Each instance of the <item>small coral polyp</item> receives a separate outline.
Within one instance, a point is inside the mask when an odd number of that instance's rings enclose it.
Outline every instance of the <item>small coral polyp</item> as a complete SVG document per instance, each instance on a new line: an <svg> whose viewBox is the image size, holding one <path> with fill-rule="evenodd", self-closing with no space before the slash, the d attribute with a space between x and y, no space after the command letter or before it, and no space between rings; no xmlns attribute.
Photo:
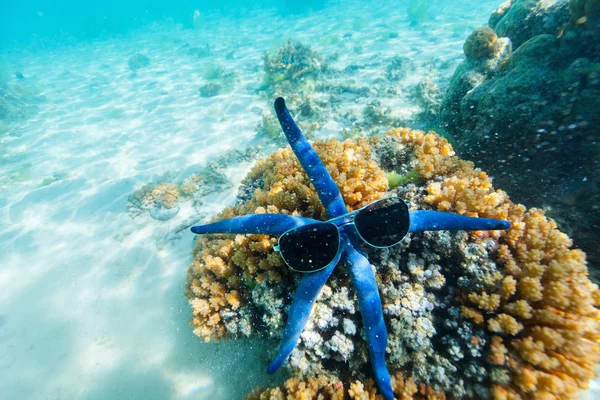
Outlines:
<svg viewBox="0 0 600 400"><path fill-rule="evenodd" d="M385 249L365 248L375 269L389 336L387 362L396 398L491 398L502 399L537 398L576 399L586 387L600 358L600 291L588 278L585 257L542 211L512 203L505 192L495 189L486 173L456 156L449 142L436 134L397 128L382 137L355 140L316 142L314 148L338 186L350 211L390 194L386 173L404 175L409 171L418 176L390 191L410 202L412 209L432 209L472 216L510 220L512 227L505 231L453 232L410 233L401 246ZM194 333L207 341L255 335L280 339L287 316L286 311L299 277L287 269L278 254L272 250L277 238L264 235L199 235L187 277L186 294L192 307ZM356 399L377 399L378 388L370 379L367 344L360 336L363 327L354 292L343 266L338 266L324 287L297 345L286 365L295 377L276 388L254 391L248 399L303 399L307 398ZM309 180L289 146L260 161L243 181L237 205L224 210L215 220L254 213L288 214L323 220L327 217Z"/></svg>

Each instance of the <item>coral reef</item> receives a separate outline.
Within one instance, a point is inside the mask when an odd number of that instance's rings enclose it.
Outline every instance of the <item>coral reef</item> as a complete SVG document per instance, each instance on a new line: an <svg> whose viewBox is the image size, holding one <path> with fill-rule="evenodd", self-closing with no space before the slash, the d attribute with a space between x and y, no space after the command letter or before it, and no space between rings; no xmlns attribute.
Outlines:
<svg viewBox="0 0 600 400"><path fill-rule="evenodd" d="M175 216L180 209L176 204L180 194L179 188L174 184L166 182L162 182L155 185L147 185L136 191L127 199L127 206L129 215L133 217L140 215L147 211L154 218L160 220L166 220Z"/></svg>
<svg viewBox="0 0 600 400"><path fill-rule="evenodd" d="M420 112L418 112L415 118L419 122L427 124L439 125L439 111L442 100L442 95L438 87L434 82L435 72L432 71L428 73L415 85L410 89L409 97L414 103L420 106Z"/></svg>
<svg viewBox="0 0 600 400"><path fill-rule="evenodd" d="M302 381L296 377L288 379L282 386L262 391L260 388L253 391L250 395L246 396L245 400L275 400L308 399L326 398L333 400L343 400L347 392L343 387L342 383L326 376L310 377L307 381Z"/></svg>
<svg viewBox="0 0 600 400"><path fill-rule="evenodd" d="M187 177L183 180L180 186L181 196L192 199L195 205L200 205L202 197L214 192L219 192L231 187L231 183L227 178L223 171L224 166L218 162L210 162L207 166Z"/></svg>
<svg viewBox="0 0 600 400"><path fill-rule="evenodd" d="M386 68L385 75L388 80L393 81L397 81L402 79L406 76L408 71L412 68L413 64L411 59L407 57L401 56L394 56L390 61L390 62Z"/></svg>
<svg viewBox="0 0 600 400"><path fill-rule="evenodd" d="M401 127L406 126L405 122L399 118L393 117L391 108L385 106L378 100L373 100L366 104L359 116L352 112L349 112L336 117L337 120L352 128L344 128L341 133L342 138L349 138L366 137L381 134L391 127Z"/></svg>
<svg viewBox="0 0 600 400"><path fill-rule="evenodd" d="M393 117L391 108L383 106L379 100L373 100L367 104L363 110L362 115L363 118L359 125L363 131L372 131L373 128L386 126L389 127L395 127L404 126L403 122Z"/></svg>
<svg viewBox="0 0 600 400"><path fill-rule="evenodd" d="M473 164L458 161L454 176L429 185L425 201L441 210L452 209L460 213L509 218L512 227L499 238L497 271L475 281L462 283L471 291L464 299L462 315L495 334L488 355L499 377L512 376L513 385L507 386L507 379L493 379L492 394L497 398L519 398L533 392L541 396L560 398L578 398L579 390L587 387L589 380L594 377L594 369L600 359L598 309L600 294L597 287L588 279L584 253L579 250L571 250L572 242L567 236L559 231L553 221L546 218L541 210L533 209L526 211L525 207L511 203L504 192L492 190L491 182L484 173L473 168Z"/></svg>
<svg viewBox="0 0 600 400"><path fill-rule="evenodd" d="M489 18L498 36L508 35L517 50L511 51L507 45L488 58L480 60L469 57L459 65L444 96L440 113L443 125L456 140L460 151L494 175L497 183L514 194L515 199L523 203L539 205L558 221L562 229L572 234L576 245L587 253L591 272L600 278L600 253L596 244L597 232L600 227L600 193L595 189L593 177L600 175L600 150L597 144L597 127L600 123L600 39L600 25L596 1L513 1L509 9L505 4ZM501 43L510 39L499 37L496 42Z"/></svg>
<svg viewBox="0 0 600 400"><path fill-rule="evenodd" d="M194 253L194 262L189 270L186 292L193 309L195 333L207 340L239 334L240 326L239 318L227 296L235 292L236 304L247 306L249 315L263 315L257 321L243 320L241 324L255 332L269 332L273 335L279 335L283 322L283 308L290 299L284 298L282 288L295 286L293 277L284 266L282 260L271 250L275 240L264 235L238 236L231 238L212 236L199 236ZM266 159L259 162L242 183L238 205L221 213L219 219L251 213L281 213L306 216L317 219L324 219L324 210L306 175L291 150L287 148L278 151ZM340 189L347 205L355 209L380 197L387 188L387 180L371 159L366 141L338 143L333 141L315 144L315 149L336 181L343 185ZM332 301L342 302L338 295L332 297Z"/></svg>
<svg viewBox="0 0 600 400"><path fill-rule="evenodd" d="M330 104L326 101L316 100L312 93L308 91L303 91L293 94L288 97L289 108L298 116L298 124L305 135L309 138L329 120L330 112ZM272 143L279 145L285 145L286 141L279 124L272 110L264 111L261 115L261 120L257 126L255 131L257 136L267 138ZM278 96L284 92L276 90L274 94Z"/></svg>
<svg viewBox="0 0 600 400"><path fill-rule="evenodd" d="M453 133L463 129L464 123L461 112L463 107L461 102L466 95L472 90L484 82L487 77L495 74L505 62L512 48L510 40L506 38L497 38L492 42L494 46L486 47L492 37L488 35L488 39L484 41L484 46L489 50L496 50L493 54L488 54L484 57L467 57L457 68L451 79L449 84L445 91L440 108L440 118L446 129ZM474 32L467 40L468 41L477 43L481 35ZM464 47L469 49L469 54L474 55L471 51L472 44Z"/></svg>
<svg viewBox="0 0 600 400"><path fill-rule="evenodd" d="M278 97L285 97L289 108L298 118L298 124L305 134L309 138L329 120L332 106L329 92L333 86L324 81L325 73L329 71L325 58L319 53L300 42L296 42L288 39L275 55L270 57L268 53L263 53L263 80L260 91L269 106L261 114L261 120L256 129L257 136L277 139L276 144L281 145L286 143L278 127L276 133L274 127L275 118L271 105L274 99Z"/></svg>
<svg viewBox="0 0 600 400"><path fill-rule="evenodd" d="M263 69L265 73L263 83L263 88L273 87L277 87L285 83L291 84L295 88L306 80L318 78L327 68L324 58L309 47L299 42L294 42L289 38L285 43L283 47L279 49L275 55L271 57L266 53L263 54Z"/></svg>
<svg viewBox="0 0 600 400"><path fill-rule="evenodd" d="M145 55L140 53L136 53L130 57L128 61L128 65L131 70L134 71L138 70L138 69L146 67L150 65L150 59Z"/></svg>
<svg viewBox="0 0 600 400"><path fill-rule="evenodd" d="M489 27L494 28L500 20L501 19L505 16L509 9L511 8L513 0L507 0L500 4L492 13L489 18L488 23Z"/></svg>
<svg viewBox="0 0 600 400"><path fill-rule="evenodd" d="M254 161L258 155L258 149L249 148L245 151L233 150L224 156L220 157L186 177L179 182L169 176L164 177L162 182L146 185L130 195L127 201L128 214L132 217L148 214L153 218L163 222L176 216L179 210L179 203L184 200L191 200L194 207L202 204L202 198L211 193L223 191L231 187L231 183L225 174L225 169L236 163Z"/></svg>
<svg viewBox="0 0 600 400"><path fill-rule="evenodd" d="M542 211L512 203L504 191L494 189L487 174L455 156L451 144L434 133L397 129L384 136L358 140L316 142L314 146L352 210L390 193L385 171L414 176L392 190L411 203L411 208L450 211L466 215L511 220L512 226L507 232L427 232L410 234L400 246L388 249L365 248L376 272L389 338L387 365L394 376L393 389L398 398L526 398L533 393L548 397L573 398L586 386L600 357L599 290L587 277L585 257ZM274 338L280 337L292 291L299 277L288 270L272 248L277 239L264 235L213 235L197 237L185 291L192 307L194 333L208 341L256 334ZM295 376L280 387L252 393L250 399L339 398L369 399L378 396L374 385L369 383L368 350L365 341L358 339L362 326L349 278L342 267L337 267L322 292L287 366ZM288 147L259 162L243 182L236 206L225 209L216 220L251 213L283 213L325 220L324 211L311 184Z"/></svg>
<svg viewBox="0 0 600 400"><path fill-rule="evenodd" d="M249 400L292 400L319 399L342 400L346 399L357 400L373 400L381 398L373 381L368 379L364 382L357 380L347 384L332 377L321 375L303 381L296 377L288 379L282 386L264 390L259 388L255 390L244 399ZM420 400L442 400L446 398L444 394L435 391L423 384L416 384L412 378L405 379L401 372L397 372L391 379L394 392L398 399L405 400L411 399Z"/></svg>

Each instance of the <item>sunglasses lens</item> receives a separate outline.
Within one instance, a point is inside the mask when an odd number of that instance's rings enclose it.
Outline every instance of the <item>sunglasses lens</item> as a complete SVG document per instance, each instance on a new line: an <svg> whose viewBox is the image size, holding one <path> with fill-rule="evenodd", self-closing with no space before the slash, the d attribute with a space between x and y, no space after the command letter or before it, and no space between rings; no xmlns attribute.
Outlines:
<svg viewBox="0 0 600 400"><path fill-rule="evenodd" d="M339 247L339 232L336 226L331 223L315 223L299 227L287 232L282 235L279 240L280 253L290 268L300 272L313 272L322 269L330 264L336 257Z"/></svg>
<svg viewBox="0 0 600 400"><path fill-rule="evenodd" d="M377 247L388 247L399 243L409 231L409 212L408 207L402 199L398 198L391 198L378 201L368 206L356 214L354 222L358 232L365 241L371 245Z"/></svg>

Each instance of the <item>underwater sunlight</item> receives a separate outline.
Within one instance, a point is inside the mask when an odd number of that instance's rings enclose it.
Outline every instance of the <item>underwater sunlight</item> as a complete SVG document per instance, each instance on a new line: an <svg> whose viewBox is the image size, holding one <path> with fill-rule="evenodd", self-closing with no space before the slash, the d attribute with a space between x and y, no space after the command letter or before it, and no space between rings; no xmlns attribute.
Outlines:
<svg viewBox="0 0 600 400"><path fill-rule="evenodd" d="M10 400L149 400L577 399L600 399L600 148L600 0L415 0L163 1L95 2L27 0L0 3L0 398Z"/></svg>

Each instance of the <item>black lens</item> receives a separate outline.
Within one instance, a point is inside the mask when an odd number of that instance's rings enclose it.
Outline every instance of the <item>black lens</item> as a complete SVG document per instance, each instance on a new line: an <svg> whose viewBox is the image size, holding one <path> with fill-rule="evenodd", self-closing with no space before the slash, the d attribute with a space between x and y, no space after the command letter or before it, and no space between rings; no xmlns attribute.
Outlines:
<svg viewBox="0 0 600 400"><path fill-rule="evenodd" d="M335 258L339 248L339 232L336 226L331 223L314 223L290 230L282 235L279 240L279 249L281 255L291 269L301 272L313 272L324 268L330 264Z"/></svg>
<svg viewBox="0 0 600 400"><path fill-rule="evenodd" d="M409 231L409 212L408 207L402 199L398 198L389 198L380 200L367 206L356 214L354 221L357 231L366 242L375 247L388 247L399 243Z"/></svg>

